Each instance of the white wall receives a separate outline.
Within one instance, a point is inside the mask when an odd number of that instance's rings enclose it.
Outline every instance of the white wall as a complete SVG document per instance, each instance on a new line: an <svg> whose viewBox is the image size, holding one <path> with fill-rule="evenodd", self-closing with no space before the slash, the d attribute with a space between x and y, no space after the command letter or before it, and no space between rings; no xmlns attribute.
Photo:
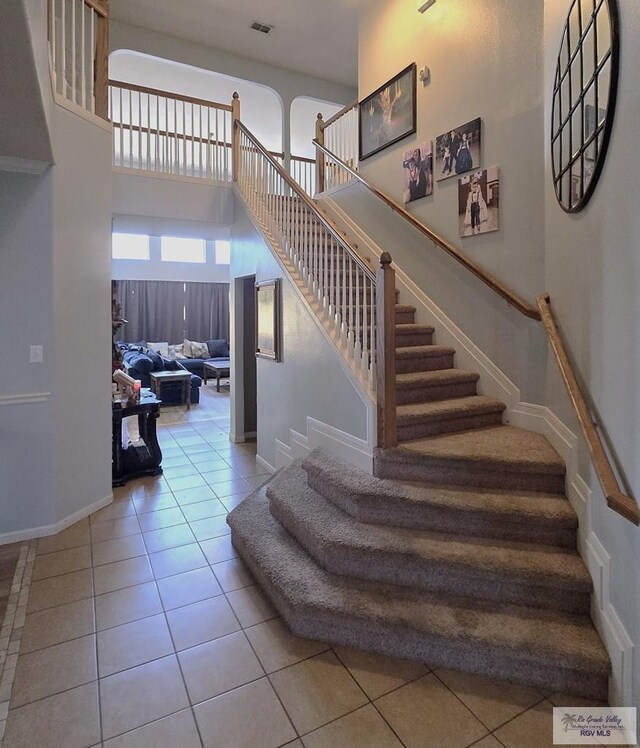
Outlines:
<svg viewBox="0 0 640 748"><path fill-rule="evenodd" d="M314 418L345 433L363 440L367 440L367 409L359 393L349 380L340 365L333 346L326 340L309 313L300 301L292 283L284 273L242 209L238 204L236 223L233 228L231 279L254 275L258 281L282 277L282 361L278 363L260 357L257 361L257 414L258 454L272 466L276 467L276 438L286 445L290 445L290 428L306 437L308 417ZM237 365L241 352L241 340L234 340L232 334L231 355L235 365L232 384L232 411L242 374ZM230 309L235 310L235 285L232 280ZM230 327L234 330L234 319ZM238 435L243 432L239 426Z"/></svg>
<svg viewBox="0 0 640 748"><path fill-rule="evenodd" d="M318 99L302 96L295 99L290 106L291 154L309 158L315 158L316 154L312 141L315 137L316 122L318 113L322 114L325 121L345 107L343 105L324 101Z"/></svg>

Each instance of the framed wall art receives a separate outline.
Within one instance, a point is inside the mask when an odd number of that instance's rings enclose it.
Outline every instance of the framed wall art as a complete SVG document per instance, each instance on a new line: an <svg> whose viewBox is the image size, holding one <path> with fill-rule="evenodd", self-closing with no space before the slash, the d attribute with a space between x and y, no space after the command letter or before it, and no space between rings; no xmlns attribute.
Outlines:
<svg viewBox="0 0 640 748"><path fill-rule="evenodd" d="M258 282L255 285L256 337L256 356L270 359L279 362L281 358L280 330L281 278Z"/></svg>
<svg viewBox="0 0 640 748"><path fill-rule="evenodd" d="M413 63L402 71L359 103L359 159L363 160L411 134L416 132L416 64Z"/></svg>
<svg viewBox="0 0 640 748"><path fill-rule="evenodd" d="M480 167L481 159L481 119L477 118L473 120L444 133L436 138L436 181L440 181L449 177L458 175Z"/></svg>

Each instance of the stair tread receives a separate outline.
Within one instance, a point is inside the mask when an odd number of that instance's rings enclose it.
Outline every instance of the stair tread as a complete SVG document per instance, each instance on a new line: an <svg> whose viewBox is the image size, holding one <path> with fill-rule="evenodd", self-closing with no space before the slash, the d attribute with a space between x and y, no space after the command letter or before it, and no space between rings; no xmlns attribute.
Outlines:
<svg viewBox="0 0 640 748"><path fill-rule="evenodd" d="M409 313L414 312L416 311L416 307L412 305L402 304L395 304L395 311L398 312L402 312Z"/></svg>
<svg viewBox="0 0 640 748"><path fill-rule="evenodd" d="M469 416L488 413L503 412L506 408L504 403L496 399L480 395L472 395L458 398L454 398L432 402L397 405L397 420L399 425L404 425L431 419L435 420L448 418L452 416Z"/></svg>
<svg viewBox="0 0 640 748"><path fill-rule="evenodd" d="M558 524L572 528L577 527L577 517L571 505L564 495L476 488L470 489L454 487L427 486L405 481L382 479L357 470L350 465L324 450L316 448L303 461L303 467L320 471L326 485L334 484L352 497L354 503L369 504L373 502L402 504L419 507L451 508L459 511L462 515L483 512L505 522L544 522L554 526Z"/></svg>
<svg viewBox="0 0 640 748"><path fill-rule="evenodd" d="M397 335L412 334L420 333L431 334L433 333L435 328L432 326L415 323L401 323L395 325L395 330Z"/></svg>
<svg viewBox="0 0 640 748"><path fill-rule="evenodd" d="M382 560L383 556L390 554L403 559L400 571L415 572L420 567L432 569L439 565L475 576L480 580L492 579L495 574L501 579L588 593L592 590L592 582L587 569L577 552L566 549L520 542L504 541L361 523L323 497L307 484L305 471L297 461L273 477L268 485L267 493L286 514L295 517L295 523L306 528L310 537L337 563L342 549L348 548L351 553L360 553L366 561L372 553ZM364 568L371 570L374 565L367 563Z"/></svg>
<svg viewBox="0 0 640 748"><path fill-rule="evenodd" d="M455 368L430 371L403 373L396 374L397 389L410 389L456 383L477 382L479 379L479 374L471 371Z"/></svg>
<svg viewBox="0 0 640 748"><path fill-rule="evenodd" d="M536 433L515 427L503 425L423 438L403 443L397 447L385 451L401 461L406 460L411 461L425 459L454 463L462 462L529 473L536 472L558 475L564 475L566 469L563 460L544 436Z"/></svg>
<svg viewBox="0 0 640 748"><path fill-rule="evenodd" d="M431 345L421 345L423 346L396 347L396 358L418 358L437 357L455 354L455 349L447 346Z"/></svg>
<svg viewBox="0 0 640 748"><path fill-rule="evenodd" d="M436 637L438 642L444 641L464 647L480 648L490 656L499 651L526 667L528 663L542 663L550 667L561 665L589 674L606 676L610 671L608 656L588 617L547 610L533 610L525 607L464 599L441 593L433 594L332 575L320 568L269 512L265 486L252 494L227 516L234 543L242 548L241 554L295 632L295 623L305 616L317 620L319 613L342 625L347 619L351 626L375 627L389 636L416 635L420 637ZM327 623L327 636L331 636L331 628ZM385 638L377 636L376 645ZM318 638L325 638L320 630Z"/></svg>

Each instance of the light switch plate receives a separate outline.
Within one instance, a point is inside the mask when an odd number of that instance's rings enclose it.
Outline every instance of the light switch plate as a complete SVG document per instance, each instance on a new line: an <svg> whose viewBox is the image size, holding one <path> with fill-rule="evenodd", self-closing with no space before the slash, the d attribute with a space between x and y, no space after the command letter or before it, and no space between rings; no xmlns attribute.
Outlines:
<svg viewBox="0 0 640 748"><path fill-rule="evenodd" d="M43 363L43 345L31 345L30 348L30 363Z"/></svg>

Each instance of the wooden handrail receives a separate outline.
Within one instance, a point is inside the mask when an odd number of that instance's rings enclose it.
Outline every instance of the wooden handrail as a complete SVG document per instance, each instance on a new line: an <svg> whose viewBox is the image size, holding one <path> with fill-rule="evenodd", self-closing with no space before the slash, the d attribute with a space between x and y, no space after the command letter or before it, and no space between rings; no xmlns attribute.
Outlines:
<svg viewBox="0 0 640 748"><path fill-rule="evenodd" d="M291 155L290 158L291 161L297 161L299 162L315 164L315 159L310 158L306 157L298 156Z"/></svg>
<svg viewBox="0 0 640 748"><path fill-rule="evenodd" d="M181 140L193 141L199 143L230 148L232 147L232 143L205 137L200 137L196 135L164 130L159 130L155 128L150 128L145 126L117 121L112 121L112 125L117 128L121 128L132 131L146 133L163 137L169 137Z"/></svg>
<svg viewBox="0 0 640 748"><path fill-rule="evenodd" d="M232 112L232 105L212 101L161 90L144 86L109 79L109 85L115 87L170 99L180 100L184 102Z"/></svg>
<svg viewBox="0 0 640 748"><path fill-rule="evenodd" d="M472 273L486 285L508 302L512 306L527 317L538 321L541 319L539 311L527 302L492 275L464 255L454 246L435 232L423 224L393 199L381 191L315 139L313 143L318 149L339 165L415 228L427 237Z"/></svg>
<svg viewBox="0 0 640 748"><path fill-rule="evenodd" d="M347 105L342 109L327 120L323 122L324 128L328 127L343 116L349 111L357 106L358 100L356 100Z"/></svg>
<svg viewBox="0 0 640 748"><path fill-rule="evenodd" d="M236 120L233 126L244 133L252 143L254 148L268 159L272 166L292 190L309 209L315 217L333 236L347 252L360 268L370 279L375 280L375 275L371 269L351 246L347 240L332 223L323 214L307 194L273 158L270 153L257 139L240 120Z"/></svg>
<svg viewBox="0 0 640 748"><path fill-rule="evenodd" d="M83 0L84 4L91 9L104 18L107 18L109 14L108 5L102 0Z"/></svg>
<svg viewBox="0 0 640 748"><path fill-rule="evenodd" d="M624 517L637 525L640 525L640 510L635 500L622 492L595 425L585 398L570 361L551 309L549 295L545 293L538 296L537 303L541 318L568 394L571 403L576 413L598 477L606 498L608 506Z"/></svg>

